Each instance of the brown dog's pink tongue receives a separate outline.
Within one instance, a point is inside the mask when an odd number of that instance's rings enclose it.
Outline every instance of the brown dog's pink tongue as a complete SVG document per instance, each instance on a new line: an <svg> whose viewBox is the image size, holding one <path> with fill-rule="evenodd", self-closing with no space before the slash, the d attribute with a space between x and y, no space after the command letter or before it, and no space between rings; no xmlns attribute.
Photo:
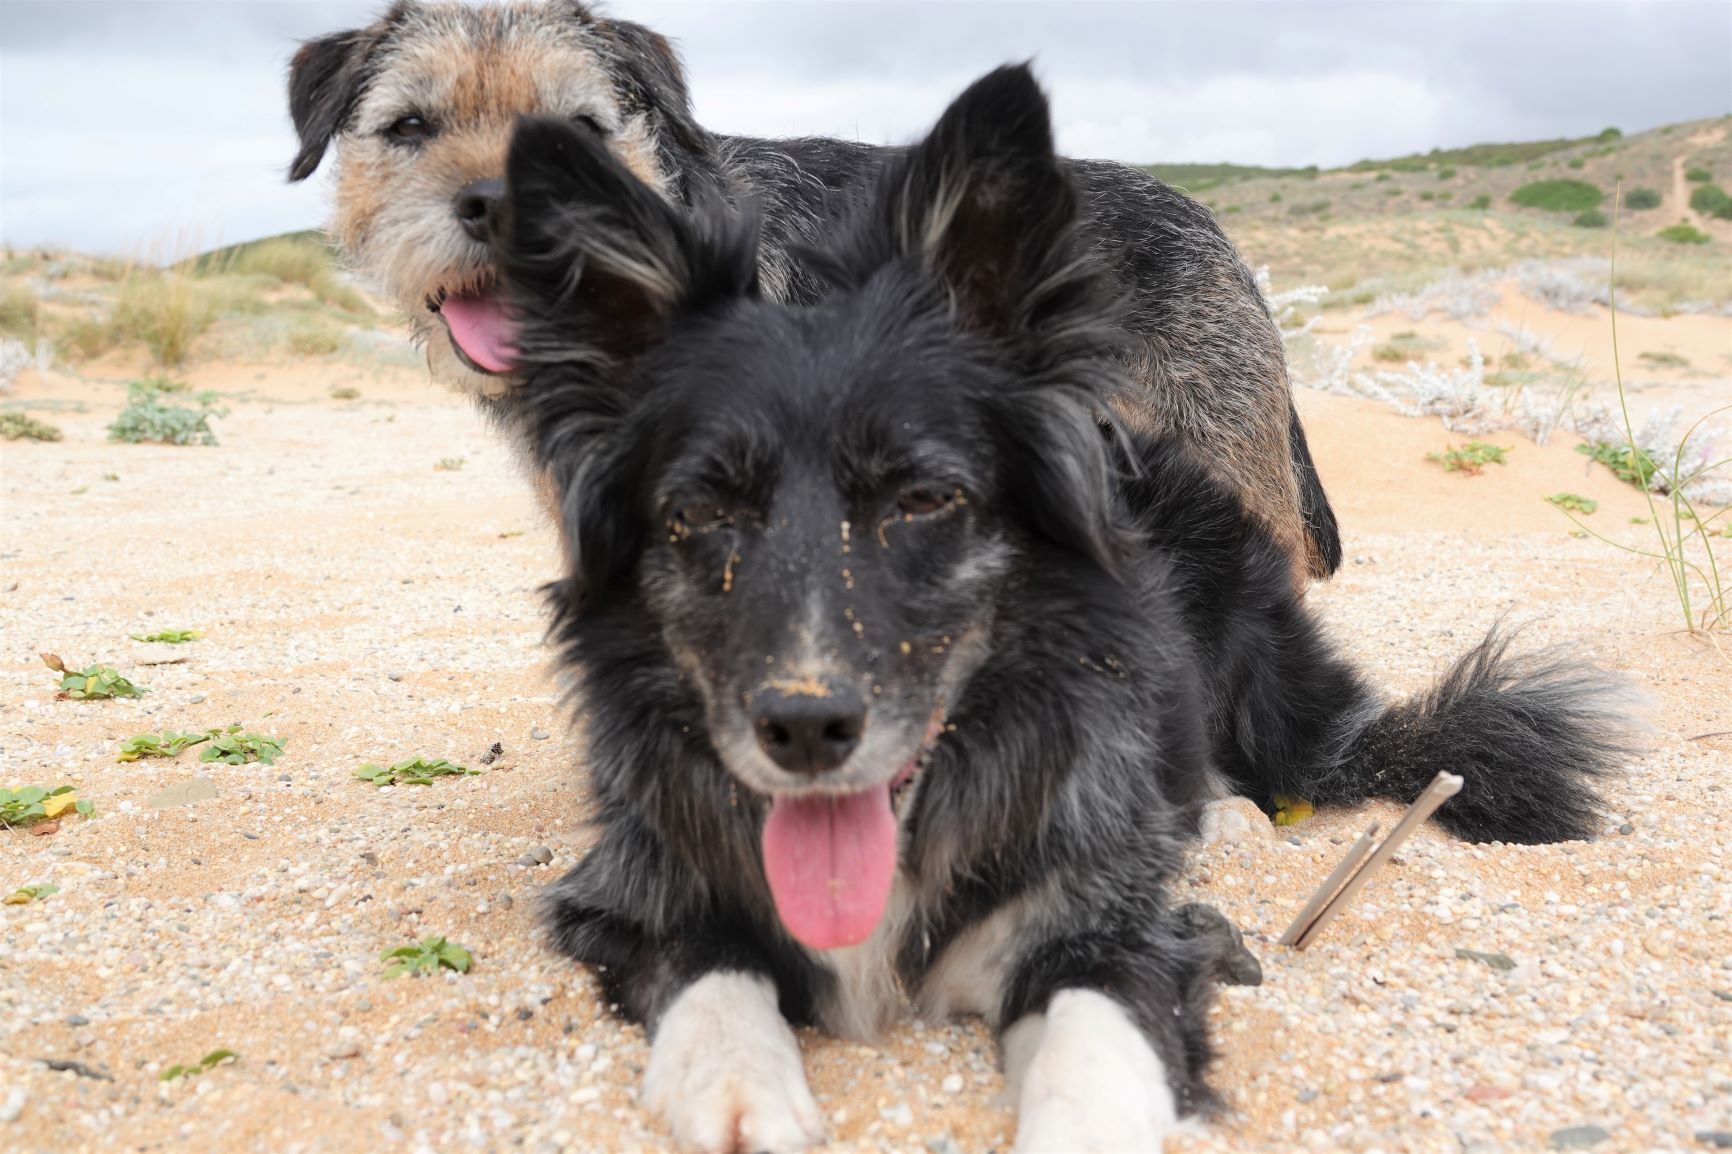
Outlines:
<svg viewBox="0 0 1732 1154"><path fill-rule="evenodd" d="M893 882L897 855L897 826L887 785L838 797L776 798L761 834L767 876L778 913L789 934L809 948L827 950L857 944L869 937L884 913Z"/></svg>
<svg viewBox="0 0 1732 1154"><path fill-rule="evenodd" d="M502 373L511 371L516 353L517 324L507 313L495 292L486 291L478 294L454 294L444 299L439 311L445 320L453 339L472 362L491 372Z"/></svg>

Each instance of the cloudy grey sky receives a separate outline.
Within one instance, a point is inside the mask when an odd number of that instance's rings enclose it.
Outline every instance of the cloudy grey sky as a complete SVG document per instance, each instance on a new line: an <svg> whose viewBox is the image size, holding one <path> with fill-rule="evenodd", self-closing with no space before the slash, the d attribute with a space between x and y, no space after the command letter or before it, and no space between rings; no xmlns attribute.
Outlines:
<svg viewBox="0 0 1732 1154"><path fill-rule="evenodd" d="M700 119L716 130L767 135L819 132L879 142L917 135L971 77L1003 61L1031 57L1053 95L1061 145L1070 153L1140 160L1329 165L1481 141L1589 134L1611 124L1629 131L1732 111L1732 3L1708 2L1334 2L1048 3L642 2L619 0L606 8L673 36L686 55ZM385 3L261 0L0 0L0 241L17 246L47 243L141 255L190 236L206 246L319 223L323 213L323 180L289 188L280 177L295 148L282 94L285 64L299 39L367 22Z"/></svg>

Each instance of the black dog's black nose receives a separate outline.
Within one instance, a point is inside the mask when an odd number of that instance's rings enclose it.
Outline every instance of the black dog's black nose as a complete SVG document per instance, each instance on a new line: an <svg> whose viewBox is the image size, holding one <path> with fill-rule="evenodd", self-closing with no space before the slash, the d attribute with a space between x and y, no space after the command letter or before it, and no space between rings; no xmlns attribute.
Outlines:
<svg viewBox="0 0 1732 1154"><path fill-rule="evenodd" d="M859 742L866 720L866 704L858 692L843 686L814 681L767 687L753 695L751 702L752 721L759 745L771 760L788 772L814 776L831 771L843 764Z"/></svg>
<svg viewBox="0 0 1732 1154"><path fill-rule="evenodd" d="M498 206L504 196L504 182L497 179L485 179L472 182L459 191L454 202L455 215L466 233L474 240L485 242L489 240L492 221Z"/></svg>

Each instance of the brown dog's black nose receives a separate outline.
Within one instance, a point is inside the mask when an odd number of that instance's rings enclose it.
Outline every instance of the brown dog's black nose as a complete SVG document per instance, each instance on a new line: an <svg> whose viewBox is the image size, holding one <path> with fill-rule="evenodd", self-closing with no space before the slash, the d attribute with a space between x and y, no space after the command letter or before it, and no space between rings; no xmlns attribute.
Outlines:
<svg viewBox="0 0 1732 1154"><path fill-rule="evenodd" d="M852 688L819 682L765 688L752 696L751 713L757 741L769 759L788 772L814 776L831 771L843 764L858 743L865 726L866 708L863 698Z"/></svg>
<svg viewBox="0 0 1732 1154"><path fill-rule="evenodd" d="M485 179L471 182L460 190L455 198L454 209L456 217L466 233L473 239L484 243L489 241L492 221L498 206L504 196L504 182L497 179Z"/></svg>

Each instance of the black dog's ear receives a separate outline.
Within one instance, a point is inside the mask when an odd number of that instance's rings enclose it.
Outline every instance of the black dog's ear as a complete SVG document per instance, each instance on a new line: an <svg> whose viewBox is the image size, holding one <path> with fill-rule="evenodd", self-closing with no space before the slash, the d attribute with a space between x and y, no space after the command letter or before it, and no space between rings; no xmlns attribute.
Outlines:
<svg viewBox="0 0 1732 1154"><path fill-rule="evenodd" d="M663 36L638 24L626 21L609 20L601 23L600 30L627 104L645 110L678 148L689 154L704 155L711 149L709 134L695 120L682 64L672 44Z"/></svg>
<svg viewBox="0 0 1732 1154"><path fill-rule="evenodd" d="M595 131L561 120L537 118L519 121L508 153L506 190L495 248L513 308L520 318L519 363L524 370L602 356L613 363L629 360L660 339L673 312L693 294L700 271L695 260L701 248L692 225L615 158Z"/></svg>
<svg viewBox="0 0 1732 1154"><path fill-rule="evenodd" d="M305 180L317 169L330 142L348 118L365 84L367 59L402 15L405 5L399 4L377 23L369 28L336 33L303 43L291 60L288 88L290 114L301 146L288 171L289 182Z"/></svg>
<svg viewBox="0 0 1732 1154"><path fill-rule="evenodd" d="M1077 195L1055 152L1047 100L1027 65L1003 66L976 81L948 107L929 136L885 172L868 215L868 234L855 237L856 250L844 258L859 273L898 257L916 257L950 289L969 328L992 335L1007 336L1032 323L1042 289L1066 251L1077 210Z"/></svg>

